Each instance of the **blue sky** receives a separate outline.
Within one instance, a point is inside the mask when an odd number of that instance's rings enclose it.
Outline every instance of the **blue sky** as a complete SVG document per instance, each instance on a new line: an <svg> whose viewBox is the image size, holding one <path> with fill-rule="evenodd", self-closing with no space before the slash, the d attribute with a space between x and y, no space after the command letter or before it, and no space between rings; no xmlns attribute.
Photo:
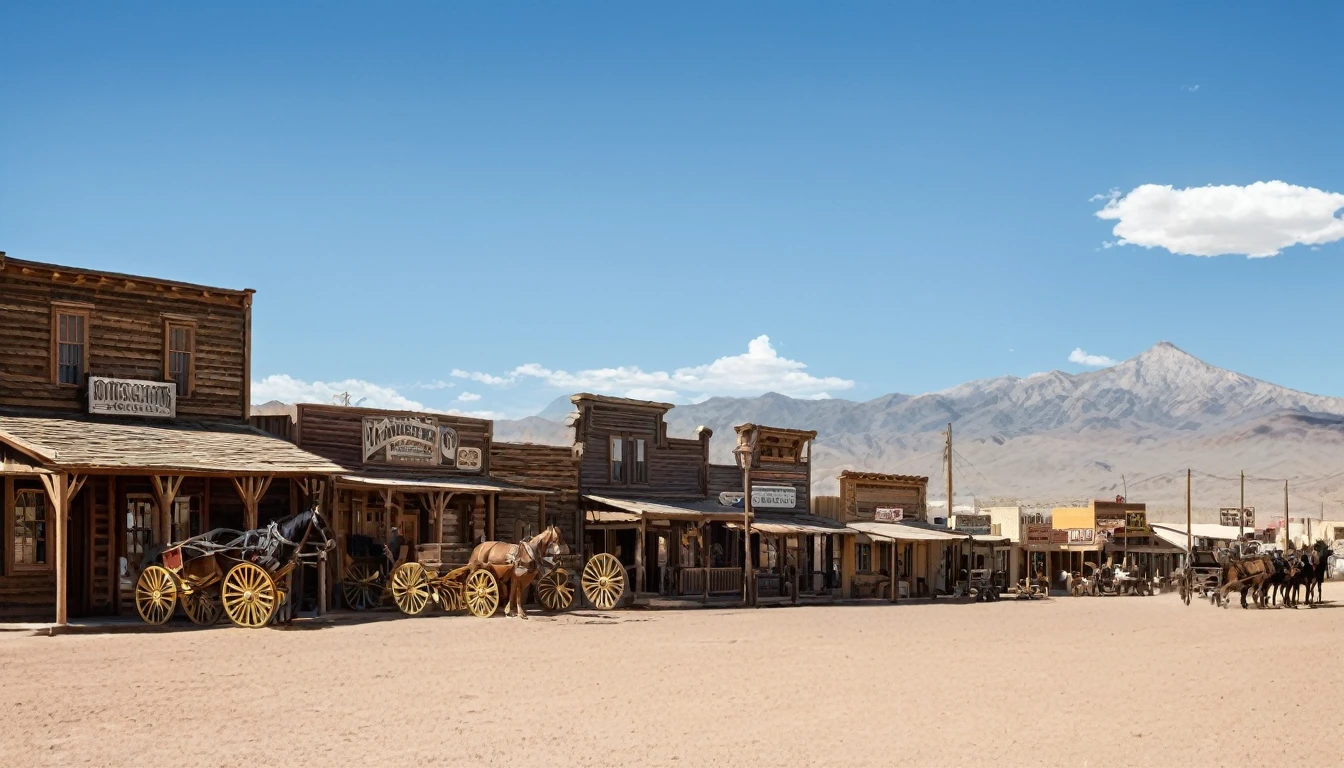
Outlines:
<svg viewBox="0 0 1344 768"><path fill-rule="evenodd" d="M41 4L0 9L0 249L24 258L257 289L253 367L261 393L315 398L346 389L375 402L522 416L577 386L682 400L766 390L865 399L892 391L925 392L988 376L1089 368L1068 359L1073 350L1122 360L1165 338L1212 363L1309 391L1344 396L1339 311L1344 252L1330 208L1344 190L1342 5L746 3L608 4ZM1229 184L1227 195L1194 197L1182 189ZM1113 189L1117 219L1098 219ZM1267 241L1277 257L1246 258ZM1172 253L1205 247L1231 255ZM1252 184L1282 180L1287 191Z"/></svg>

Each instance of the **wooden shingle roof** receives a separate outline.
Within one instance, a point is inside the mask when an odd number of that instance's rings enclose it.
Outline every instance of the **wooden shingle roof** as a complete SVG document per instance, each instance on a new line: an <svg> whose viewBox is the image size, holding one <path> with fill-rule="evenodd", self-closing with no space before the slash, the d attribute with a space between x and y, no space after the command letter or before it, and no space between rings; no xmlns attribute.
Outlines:
<svg viewBox="0 0 1344 768"><path fill-rule="evenodd" d="M40 414L0 410L0 441L34 457L47 467L77 470L137 470L213 474L328 475L345 472L340 466L252 427L236 423L123 421L75 415Z"/></svg>

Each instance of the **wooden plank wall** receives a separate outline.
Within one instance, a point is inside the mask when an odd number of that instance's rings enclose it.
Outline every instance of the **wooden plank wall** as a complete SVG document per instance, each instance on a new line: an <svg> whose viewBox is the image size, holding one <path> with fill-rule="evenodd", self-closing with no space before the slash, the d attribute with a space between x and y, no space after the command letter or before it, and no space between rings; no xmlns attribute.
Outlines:
<svg viewBox="0 0 1344 768"><path fill-rule="evenodd" d="M700 440L664 437L665 429L662 410L645 406L604 403L582 403L580 430L583 451L581 469L581 485L585 493L611 493L652 497L687 497L704 495L707 481L707 464L705 446ZM648 484L612 483L610 477L610 441L613 436L646 439L650 480Z"/></svg>
<svg viewBox="0 0 1344 768"><path fill-rule="evenodd" d="M742 491L742 471L735 465L711 464L708 466L709 480L709 495L714 496L726 491Z"/></svg>
<svg viewBox="0 0 1344 768"><path fill-rule="evenodd" d="M527 488L554 491L553 495L546 497L547 515L556 521L571 549L577 550L581 546L582 526L579 504L579 462L569 447L508 443L494 443L491 447L491 478ZM535 523L538 515L538 500L534 497L501 497L496 508L496 538L515 542L519 522Z"/></svg>
<svg viewBox="0 0 1344 768"><path fill-rule="evenodd" d="M793 510L783 510L773 509L769 512L782 512L809 513L811 509L808 464L802 463L794 465L767 462L751 470L750 479L752 486L767 485L792 486L796 494L796 502Z"/></svg>
<svg viewBox="0 0 1344 768"><path fill-rule="evenodd" d="M195 392L178 400L179 417L242 421L246 365L244 296L232 295L203 296L143 282L128 290L122 280L101 282L96 277L76 285L77 272L53 281L49 273L9 264L0 275L0 355L5 362L5 375L0 378L0 405L30 407L69 412L86 411L84 388L56 385L51 381L52 301L91 304L88 338L90 375L164 381L164 314L188 317L196 322Z"/></svg>
<svg viewBox="0 0 1344 768"><path fill-rule="evenodd" d="M384 475L416 478L463 476L478 476L489 473L490 465L490 444L493 427L492 421L458 416L311 404L299 404L297 408L297 419L294 438L298 446L353 470L368 469ZM464 471L445 465L390 463L363 463L363 420L364 416L421 416L436 419L441 426L450 426L458 432L459 447L475 447L482 450L482 470Z"/></svg>
<svg viewBox="0 0 1344 768"><path fill-rule="evenodd" d="M257 429L289 442L294 442L294 421L287 415L251 415L249 419L250 424Z"/></svg>

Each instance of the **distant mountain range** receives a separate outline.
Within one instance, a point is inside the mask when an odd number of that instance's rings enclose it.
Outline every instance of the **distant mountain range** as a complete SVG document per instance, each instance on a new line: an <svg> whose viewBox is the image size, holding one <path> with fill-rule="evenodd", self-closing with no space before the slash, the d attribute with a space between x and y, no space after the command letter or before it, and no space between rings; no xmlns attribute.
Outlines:
<svg viewBox="0 0 1344 768"><path fill-rule="evenodd" d="M1344 399L1307 394L1212 366L1164 341L1138 356L1109 368L1075 375L1054 371L1021 378L1009 376L976 381L924 395L889 394L869 401L799 400L773 393L751 398L717 398L673 409L668 416L670 434L689 436L701 424L715 430L712 451L717 461L731 462L731 426L745 422L818 430L814 461L815 492L835 493L837 472L847 469L931 475L931 496L943 489L942 446L947 423L953 424L956 493L1045 504L1124 494L1162 510L1184 509L1185 468L1195 469L1193 503L1207 520L1210 509L1238 504L1237 471L1247 472L1247 505L1256 506L1262 519L1283 512L1283 478L1288 478L1291 515L1317 514L1319 502L1344 505ZM533 418L496 421L496 439L569 444L571 431L560 423L571 408L565 396Z"/></svg>

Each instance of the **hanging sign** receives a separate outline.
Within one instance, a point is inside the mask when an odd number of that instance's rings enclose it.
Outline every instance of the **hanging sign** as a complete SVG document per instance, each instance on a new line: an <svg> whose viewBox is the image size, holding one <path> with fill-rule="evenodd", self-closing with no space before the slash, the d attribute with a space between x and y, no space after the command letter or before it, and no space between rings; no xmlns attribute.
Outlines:
<svg viewBox="0 0 1344 768"><path fill-rule="evenodd" d="M754 485L752 489L752 505L754 509L793 509L796 505L796 489L792 486ZM720 505L739 508L743 507L744 493L730 491L719 493L719 499Z"/></svg>
<svg viewBox="0 0 1344 768"><path fill-rule="evenodd" d="M369 462L439 464L441 438L436 420L430 417L412 416L364 416L363 421L363 461Z"/></svg>
<svg viewBox="0 0 1344 768"><path fill-rule="evenodd" d="M1072 545L1076 544L1089 545L1095 543L1095 529L1091 528L1077 528L1073 529L1065 529L1067 533L1067 543Z"/></svg>
<svg viewBox="0 0 1344 768"><path fill-rule="evenodd" d="M880 522L897 522L903 520L903 508L891 507L879 507L875 509L874 520Z"/></svg>
<svg viewBox="0 0 1344 768"><path fill-rule="evenodd" d="M1051 533L1052 529L1050 523L1030 523L1025 526L1025 542L1030 546L1040 546L1049 544L1051 540Z"/></svg>
<svg viewBox="0 0 1344 768"><path fill-rule="evenodd" d="M456 430L451 427L445 426L439 426L440 440L440 459L442 463L451 466L456 466L458 445L459 438Z"/></svg>
<svg viewBox="0 0 1344 768"><path fill-rule="evenodd" d="M456 456L456 465L458 469L467 470L480 470L483 462L483 455L481 449L473 447L462 447L457 449Z"/></svg>
<svg viewBox="0 0 1344 768"><path fill-rule="evenodd" d="M1126 513L1126 533L1145 533L1147 530L1146 517L1146 512L1142 511L1130 511Z"/></svg>
<svg viewBox="0 0 1344 768"><path fill-rule="evenodd" d="M1241 510L1238 508L1220 508L1220 524L1224 526L1239 527L1242 525L1240 516ZM1254 507L1247 507L1245 510L1244 526L1250 528L1255 528L1254 517Z"/></svg>
<svg viewBox="0 0 1344 768"><path fill-rule="evenodd" d="M176 418L176 383L96 377L90 376L88 382L88 410L90 414L160 418Z"/></svg>
<svg viewBox="0 0 1344 768"><path fill-rule="evenodd" d="M973 535L989 535L991 531L991 517L987 515L974 514L968 515L960 514L955 516L954 523L954 530Z"/></svg>

